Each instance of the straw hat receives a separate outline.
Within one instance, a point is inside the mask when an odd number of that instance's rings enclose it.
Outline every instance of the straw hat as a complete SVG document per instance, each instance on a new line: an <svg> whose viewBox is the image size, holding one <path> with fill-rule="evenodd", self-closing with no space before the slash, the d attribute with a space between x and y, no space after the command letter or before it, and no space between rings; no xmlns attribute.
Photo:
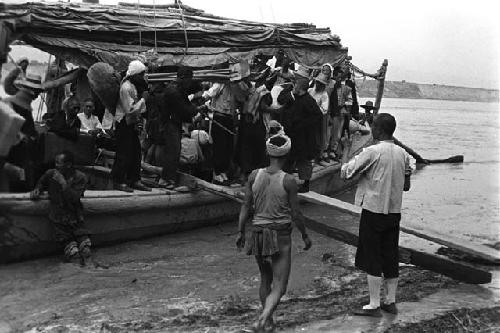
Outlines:
<svg viewBox="0 0 500 333"><path fill-rule="evenodd" d="M34 90L42 90L41 80L41 76L29 73L22 79L18 80L17 79L14 83L15 86L19 88L23 88L22 87Z"/></svg>
<svg viewBox="0 0 500 333"><path fill-rule="evenodd" d="M315 78L315 81L317 81L325 85L327 85L329 81L329 79L325 74L321 73Z"/></svg>
<svg viewBox="0 0 500 333"><path fill-rule="evenodd" d="M373 110L377 108L375 107L374 106L374 105L372 101L367 101L364 105L360 105L360 107L364 108L366 110Z"/></svg>

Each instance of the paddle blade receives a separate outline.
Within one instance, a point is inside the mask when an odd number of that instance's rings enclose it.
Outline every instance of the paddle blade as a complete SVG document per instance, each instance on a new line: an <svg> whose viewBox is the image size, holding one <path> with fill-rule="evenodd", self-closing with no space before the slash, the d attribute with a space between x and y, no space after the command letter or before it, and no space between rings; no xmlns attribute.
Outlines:
<svg viewBox="0 0 500 333"><path fill-rule="evenodd" d="M463 163L464 161L464 156L462 155L456 155L445 159L440 159L428 160L430 164L431 163Z"/></svg>

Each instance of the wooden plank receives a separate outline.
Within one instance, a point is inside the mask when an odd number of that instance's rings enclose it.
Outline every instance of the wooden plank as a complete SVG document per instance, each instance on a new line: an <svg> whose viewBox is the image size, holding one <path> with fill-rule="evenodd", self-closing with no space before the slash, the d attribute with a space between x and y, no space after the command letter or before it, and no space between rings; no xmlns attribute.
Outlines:
<svg viewBox="0 0 500 333"><path fill-rule="evenodd" d="M456 261L445 256L441 255L435 253L440 246L436 243L425 240L409 234L401 233L400 238L400 262L407 263L442 274L463 282L474 284L479 284L490 283L492 278L491 273L481 268L475 267L464 262ZM337 211L333 214L325 211L325 208L319 209L317 205L312 205L303 209L305 223L308 228L316 232L354 246L357 246L359 224L358 219L349 214L342 214ZM335 216L334 220L331 216Z"/></svg>
<svg viewBox="0 0 500 333"><path fill-rule="evenodd" d="M494 249L480 244L465 243L464 240L448 235L446 235L430 230L420 230L411 226L400 226L401 231L420 237L457 250L483 259L495 264L500 264L500 251ZM361 213L361 207L353 205L349 203L313 192L307 192L309 193L299 194L299 198L312 203L329 206L344 212L358 217Z"/></svg>

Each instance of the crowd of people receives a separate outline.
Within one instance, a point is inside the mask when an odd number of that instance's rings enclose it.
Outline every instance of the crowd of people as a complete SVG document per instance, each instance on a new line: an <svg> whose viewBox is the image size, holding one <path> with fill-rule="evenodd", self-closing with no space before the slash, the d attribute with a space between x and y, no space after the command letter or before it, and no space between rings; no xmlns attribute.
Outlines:
<svg viewBox="0 0 500 333"><path fill-rule="evenodd" d="M314 163L323 165L339 158L339 143L342 136L354 131L368 132L370 117L373 104L364 104L368 116L359 113L356 88L347 70L327 64L314 71L293 63L280 51L266 64L256 64L257 74L251 75L249 66L243 66L228 81L211 83L193 81L193 71L186 67L180 67L173 82L148 84L146 77L148 66L137 60L131 61L122 81L116 110L102 110L103 106L93 93L83 98L76 94L76 82L67 90L58 112L48 111L43 118L46 130L62 138L76 142L84 136L92 136L97 147L115 151L116 157L111 171L115 189L129 192L135 190L150 191L150 187L141 182L141 161L162 167L162 173L157 185L171 190L177 187L177 171L185 164L197 164L191 168L199 177L224 185L243 185L252 170L267 165L269 161L265 151L265 140L269 137L272 126L279 127L292 138L293 143L289 161L285 167L286 171L297 171L302 182L299 191L307 193ZM6 90L11 96L3 99L26 119L21 132L26 139L13 148L5 161L24 170L28 178L18 184L13 180L9 189L15 191L31 189L48 165L37 166L36 155L29 150L39 150L36 144L39 135L33 120L31 103L42 92L41 77L25 73L30 62L22 58L5 80Z"/></svg>
<svg viewBox="0 0 500 333"><path fill-rule="evenodd" d="M224 82L196 82L193 78L193 71L186 67L179 67L175 81L168 83L153 83L149 89L145 77L147 67L139 61L132 61L120 88L120 99L114 117L114 133L116 140L116 158L113 170L113 177L116 189L126 191L150 189L140 182L140 160L163 167L159 185L173 190L177 184L177 174L180 162L188 160L203 161L199 176L223 185L243 185L252 170L267 165L269 161L265 151L265 141L269 136L272 125L279 127L292 138L292 150L286 167L288 171L297 170L299 177L303 182L299 191L307 193L314 163L323 164L339 159L339 143L342 135L349 135L350 131L369 132L368 126L358 122L364 114L360 115L354 83L348 79L349 75L340 67L334 68L326 63L317 74L300 65L296 70L290 70L290 61L278 53L274 68L268 67L250 79L250 71L238 73L237 79ZM369 115L374 106L367 103L364 107ZM197 151L202 158L191 158Z"/></svg>
<svg viewBox="0 0 500 333"><path fill-rule="evenodd" d="M106 109L100 118L96 112L96 101L90 97L81 102L73 92L61 104L62 111L50 113L44 117L47 130L64 139L77 142L83 136L92 137L97 145L112 149L116 152L111 174L115 189L128 192L134 190L151 191L141 180L141 162L146 161L163 167L158 186L175 189L180 163L200 163L200 158L190 158L198 154L206 160L212 182L229 185L233 181L245 182L245 198L239 215L237 246L255 257L261 274L260 296L263 310L250 332L265 332L274 330L273 314L286 290L291 266L291 238L292 222L300 231L306 250L313 246L303 223L296 193L309 191L313 163L329 163L332 159L341 162L341 177L347 179L360 176L355 202L362 207L355 265L366 273L371 301L353 314L366 316L381 316L381 309L396 315L396 290L398 279L398 245L402 192L409 190L411 169L408 155L392 136L397 124L393 116L382 113L373 118L371 111L375 109L371 101L362 106L366 112L360 115L355 84L344 69L326 64L316 73L297 65L293 66L280 52L251 80L249 67L234 74L229 82L200 83L193 80L193 70L180 66L174 82L148 85L146 78L147 66L138 60L132 61L120 85L118 102L115 113ZM9 76L9 96L0 102L2 117L13 112L22 118L18 141L0 161L0 168L8 166L20 172L18 190L29 188L33 199L38 198L44 189L49 193L49 218L54 226L56 239L63 246L66 259L87 258L91 253L90 231L85 226L81 199L87 184L87 176L75 168L75 155L69 150L55 154L53 164L41 171L34 165L39 134L33 120L31 103L42 91L41 77L26 73L27 62L23 60ZM375 143L350 160L348 155L351 132L371 133ZM383 280L388 285L384 303L380 301L380 291ZM291 173L296 169L301 183L299 187Z"/></svg>

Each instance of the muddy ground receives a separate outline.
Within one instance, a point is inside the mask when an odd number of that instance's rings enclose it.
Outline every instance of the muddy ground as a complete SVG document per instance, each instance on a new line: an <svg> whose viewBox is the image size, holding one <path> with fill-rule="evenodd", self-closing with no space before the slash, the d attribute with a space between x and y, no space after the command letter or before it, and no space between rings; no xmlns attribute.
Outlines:
<svg viewBox="0 0 500 333"><path fill-rule="evenodd" d="M235 225L225 225L97 249L93 261L82 267L77 263L63 263L56 257L8 265L0 267L0 330L5 327L15 331L48 332L121 332L125 331L188 332L226 332L237 331L253 322L257 316L260 306L257 292L259 276L254 259L236 251L234 244ZM301 325L348 315L351 310L367 302L368 295L364 276L353 268L355 248L312 232L313 249L304 252L300 237L295 231L292 273L288 291L275 316L281 330L291 330ZM457 287L457 282L434 273L407 266L402 268L398 302L416 301L437 291Z"/></svg>

